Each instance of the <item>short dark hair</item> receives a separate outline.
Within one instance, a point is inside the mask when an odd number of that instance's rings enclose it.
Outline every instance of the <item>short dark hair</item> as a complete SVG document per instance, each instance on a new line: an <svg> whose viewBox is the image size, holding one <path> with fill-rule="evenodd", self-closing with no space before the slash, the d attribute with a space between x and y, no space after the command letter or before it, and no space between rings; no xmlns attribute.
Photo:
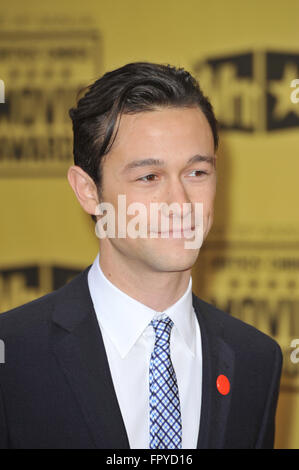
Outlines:
<svg viewBox="0 0 299 470"><path fill-rule="evenodd" d="M198 106L206 117L212 130L215 150L218 148L218 124L214 114L213 108L209 100L203 93L198 82L190 73L183 69L168 65L145 62L136 62L127 64L115 70L106 73L92 84L86 88L86 93L78 102L76 108L71 108L69 112L73 125L73 145L74 163L82 168L94 180L100 195L102 183L102 160L112 147L117 134L116 123L118 118L123 114L135 114L140 112L151 111L161 107L189 107ZM96 221L95 215L91 217Z"/></svg>

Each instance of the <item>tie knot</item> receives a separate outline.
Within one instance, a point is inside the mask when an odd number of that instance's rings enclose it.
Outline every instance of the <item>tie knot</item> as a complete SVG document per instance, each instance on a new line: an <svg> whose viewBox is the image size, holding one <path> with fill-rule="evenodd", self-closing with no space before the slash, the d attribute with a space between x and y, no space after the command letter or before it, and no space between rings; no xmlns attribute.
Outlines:
<svg viewBox="0 0 299 470"><path fill-rule="evenodd" d="M174 325L172 321L169 317L166 317L162 319L154 319L150 322L153 327L155 332L156 338L156 342L163 343L169 343L170 341L170 336L171 330L173 326Z"/></svg>

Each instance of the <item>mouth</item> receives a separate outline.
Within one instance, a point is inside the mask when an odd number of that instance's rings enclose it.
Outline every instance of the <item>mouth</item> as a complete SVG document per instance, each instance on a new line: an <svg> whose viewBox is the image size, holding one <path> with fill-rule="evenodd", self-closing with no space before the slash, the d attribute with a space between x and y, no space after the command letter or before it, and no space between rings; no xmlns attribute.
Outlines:
<svg viewBox="0 0 299 470"><path fill-rule="evenodd" d="M194 226L190 227L187 227L181 228L177 230L159 231L157 232L152 231L151 230L150 235L153 235L157 237L167 238L168 236L170 237L183 238L187 235L191 233L193 234L195 230L196 227Z"/></svg>

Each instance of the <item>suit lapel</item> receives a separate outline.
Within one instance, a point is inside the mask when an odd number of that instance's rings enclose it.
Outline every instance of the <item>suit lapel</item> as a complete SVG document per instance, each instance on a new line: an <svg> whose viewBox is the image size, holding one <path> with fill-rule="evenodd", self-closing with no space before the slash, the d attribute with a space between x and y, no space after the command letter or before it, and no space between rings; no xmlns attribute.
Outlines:
<svg viewBox="0 0 299 470"><path fill-rule="evenodd" d="M57 292L57 298L58 302L53 312L53 351L75 395L83 414L96 448L129 448L129 443L113 384L108 362L102 337L89 292L87 280L88 267L72 281Z"/></svg>
<svg viewBox="0 0 299 470"><path fill-rule="evenodd" d="M223 448L225 444L225 435L233 390L234 380L235 356L233 351L228 345L223 338L222 325L216 321L211 306L201 301L193 295L193 304L200 326L202 341L202 357L203 368L202 375L202 400L200 425L197 448L213 448L211 449ZM225 375L228 379L230 383L230 392L226 395L222 395L217 388L216 383L218 375Z"/></svg>

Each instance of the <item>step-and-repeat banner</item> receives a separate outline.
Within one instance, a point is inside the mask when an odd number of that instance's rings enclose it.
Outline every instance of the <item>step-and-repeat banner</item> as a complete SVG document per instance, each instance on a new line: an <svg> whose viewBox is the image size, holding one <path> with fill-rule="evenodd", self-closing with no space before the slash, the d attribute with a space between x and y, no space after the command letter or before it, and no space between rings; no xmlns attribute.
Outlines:
<svg viewBox="0 0 299 470"><path fill-rule="evenodd" d="M135 0L73 2L53 0L47 5L28 0L25 7L22 1L12 1L0 7L0 201L1 219L0 242L0 312L5 311L59 288L94 260L99 245L92 221L80 208L67 182L66 173L72 162L72 133L68 110L75 102L77 92L105 72L131 61L142 60L169 63L187 68L198 78L205 93L211 100L221 126L221 140L218 155L218 189L214 227L201 252L193 273L194 291L204 299L263 331L277 340L283 350L284 364L277 417L276 448L299 448L299 311L299 76L299 2L291 0L240 2L236 0L187 0L183 3L170 0L148 2Z"/></svg>

